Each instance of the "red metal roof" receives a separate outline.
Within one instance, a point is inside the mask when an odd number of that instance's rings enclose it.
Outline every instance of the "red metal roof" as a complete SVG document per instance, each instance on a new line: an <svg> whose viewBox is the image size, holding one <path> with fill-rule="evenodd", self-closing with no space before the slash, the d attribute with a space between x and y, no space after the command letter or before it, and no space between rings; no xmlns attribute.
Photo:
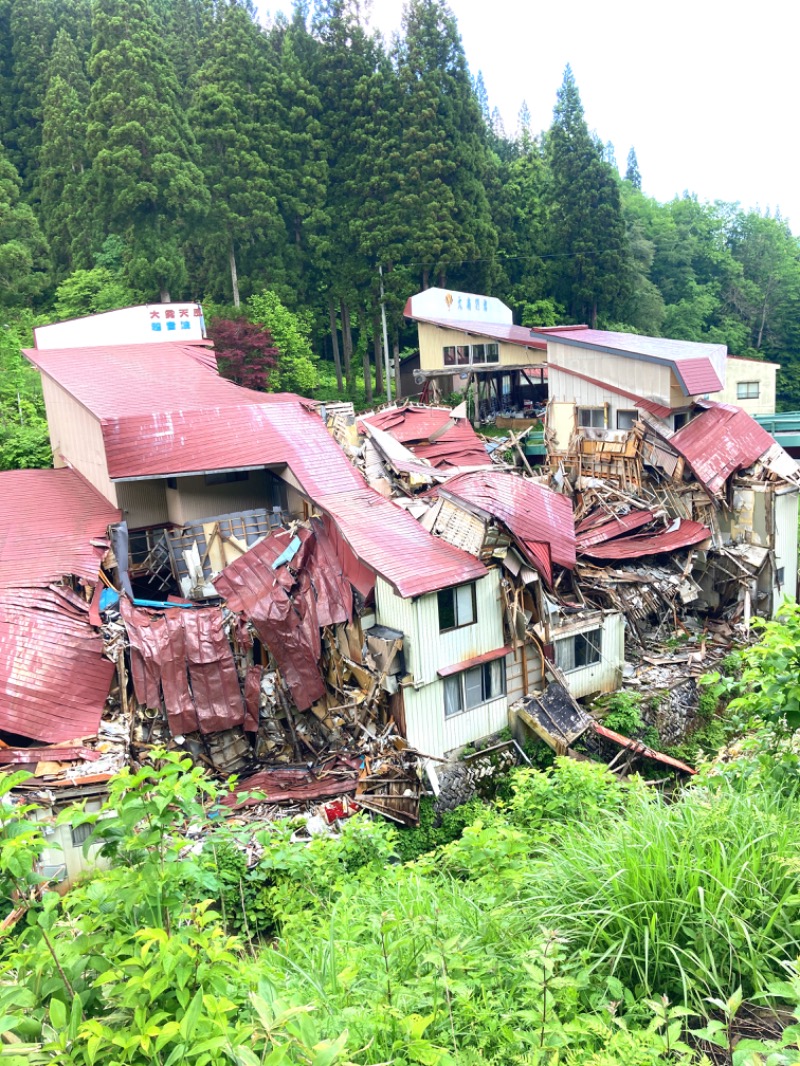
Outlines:
<svg viewBox="0 0 800 1066"><path fill-rule="evenodd" d="M733 405L709 401L704 411L670 437L669 443L689 464L699 481L712 493L718 492L732 473L750 466L775 444L773 437L742 409Z"/></svg>
<svg viewBox="0 0 800 1066"><path fill-rule="evenodd" d="M107 525L120 521L121 515L83 478L72 469L52 470L21 470L0 473L0 588L48 585L69 574L96 583L100 560L108 546Z"/></svg>
<svg viewBox="0 0 800 1066"><path fill-rule="evenodd" d="M618 332L586 329L560 331L553 339L560 343L607 352L611 354L669 365L675 374L685 395L694 396L721 391L723 386L713 365L712 357L724 349L724 345L706 344L662 338L656 338Z"/></svg>
<svg viewBox="0 0 800 1066"><path fill-rule="evenodd" d="M711 531L706 527L694 521L677 519L675 528L643 535L616 537L608 542L579 548L580 554L596 559L634 559L674 551L700 543L711 537Z"/></svg>
<svg viewBox="0 0 800 1066"><path fill-rule="evenodd" d="M440 677L446 677L486 663L491 662L499 658L504 657L514 650L512 645L508 645L503 647L475 656L455 664L438 668L437 672Z"/></svg>
<svg viewBox="0 0 800 1066"><path fill-rule="evenodd" d="M499 342L506 343L540 351L547 351L546 337L533 331L530 327L499 323L460 321L449 319L434 319L418 317L407 315L415 321L437 326L441 328L487 338Z"/></svg>
<svg viewBox="0 0 800 1066"><path fill-rule="evenodd" d="M431 536L406 512L369 489L317 415L310 413L297 397L252 392L224 380L197 359L193 346L163 344L28 352L30 360L80 401L101 421L110 476L117 479L154 477L262 466L287 466L306 495L338 522L342 534L359 561L388 580L402 595L418 595L484 576L486 569L475 558Z"/></svg>
<svg viewBox="0 0 800 1066"><path fill-rule="evenodd" d="M643 511L632 511L622 516L612 516L605 521L598 525L594 525L584 532L579 532L577 538L577 550L580 552L594 545L606 542L647 524L654 519L653 511L645 510Z"/></svg>
<svg viewBox="0 0 800 1066"><path fill-rule="evenodd" d="M467 466L491 466L491 461L482 442L467 419L463 418L453 419L450 408L429 407L408 405L403 407L388 409L365 416L360 421L360 427L365 423L389 433L398 441L406 446L415 456L428 461L437 469ZM429 439L439 433L434 442Z"/></svg>
<svg viewBox="0 0 800 1066"><path fill-rule="evenodd" d="M482 578L487 572L485 566L473 556L428 533L407 511L365 486L359 491L318 497L315 502L334 521L341 535L356 557L372 571L381 575L402 597L412 597Z"/></svg>
<svg viewBox="0 0 800 1066"><path fill-rule="evenodd" d="M96 735L115 666L102 656L103 640L88 623L88 604L68 589L53 586L49 588L6 589L0 602L0 729L32 740L57 743Z"/></svg>
<svg viewBox="0 0 800 1066"><path fill-rule="evenodd" d="M500 471L479 471L455 476L435 491L446 498L451 496L477 507L504 523L529 561L548 582L552 582L551 561L570 569L575 565L575 536L572 506L568 498L515 473Z"/></svg>

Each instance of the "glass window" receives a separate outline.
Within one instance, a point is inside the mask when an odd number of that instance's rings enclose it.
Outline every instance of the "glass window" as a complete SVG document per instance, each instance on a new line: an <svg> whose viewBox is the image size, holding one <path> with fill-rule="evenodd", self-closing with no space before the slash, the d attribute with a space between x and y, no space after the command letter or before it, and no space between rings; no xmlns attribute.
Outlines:
<svg viewBox="0 0 800 1066"><path fill-rule="evenodd" d="M578 407L578 426L588 428L605 428L605 409L601 407Z"/></svg>
<svg viewBox="0 0 800 1066"><path fill-rule="evenodd" d="M449 717L455 714L461 713L464 709L462 701L461 678L460 673L444 678L444 691L445 717Z"/></svg>
<svg viewBox="0 0 800 1066"><path fill-rule="evenodd" d="M485 362L485 345L481 344L477 344L471 346L471 363L481 363Z"/></svg>
<svg viewBox="0 0 800 1066"><path fill-rule="evenodd" d="M557 667L565 673L582 667L600 662L601 656L602 632L600 629L579 633L555 641L555 657Z"/></svg>
<svg viewBox="0 0 800 1066"><path fill-rule="evenodd" d="M506 689L505 658L501 656L489 663L477 666L468 670L444 678L444 709L446 718L464 711L474 709L488 701L504 696Z"/></svg>
<svg viewBox="0 0 800 1066"><path fill-rule="evenodd" d="M476 620L476 600L474 582L451 589L440 590L437 594L440 632L474 624Z"/></svg>
<svg viewBox="0 0 800 1066"><path fill-rule="evenodd" d="M456 361L458 365L468 365L470 361L470 349L468 345L460 345L456 347Z"/></svg>
<svg viewBox="0 0 800 1066"><path fill-rule="evenodd" d="M484 695L483 676L483 668L479 666L472 669L465 671L463 675L463 680L465 695L465 704L467 709L472 709L478 706L485 701Z"/></svg>
<svg viewBox="0 0 800 1066"><path fill-rule="evenodd" d="M758 381L750 381L746 382L737 382L737 399L758 399L760 388Z"/></svg>
<svg viewBox="0 0 800 1066"><path fill-rule="evenodd" d="M447 346L443 348L444 361L444 365L455 365L456 359L454 346Z"/></svg>
<svg viewBox="0 0 800 1066"><path fill-rule="evenodd" d="M616 418L617 430L629 430L633 428L635 422L638 421L638 413L635 409L629 410L617 410Z"/></svg>
<svg viewBox="0 0 800 1066"><path fill-rule="evenodd" d="M499 362L499 349L498 344L494 343L486 344L486 363L495 363Z"/></svg>

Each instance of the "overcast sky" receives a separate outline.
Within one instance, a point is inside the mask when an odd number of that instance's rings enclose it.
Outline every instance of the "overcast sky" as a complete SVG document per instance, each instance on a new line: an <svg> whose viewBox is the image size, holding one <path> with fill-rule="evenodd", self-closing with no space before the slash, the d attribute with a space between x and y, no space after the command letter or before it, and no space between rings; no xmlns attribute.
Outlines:
<svg viewBox="0 0 800 1066"><path fill-rule="evenodd" d="M535 132L548 126L565 65L571 63L589 124L604 141L612 141L622 172L631 145L637 153L644 191L662 201L689 190L705 200L739 201L743 207L778 208L800 235L800 139L797 106L800 71L800 6L792 0L761 0L754 4L705 0L674 0L668 5L629 0L572 0L568 3L526 4L520 0L453 0L451 7L456 16L472 73L482 70L491 106L499 107L509 133L514 131L521 100L527 100ZM400 27L402 0L373 0L371 22L387 38ZM261 11L289 10L291 3L261 0Z"/></svg>

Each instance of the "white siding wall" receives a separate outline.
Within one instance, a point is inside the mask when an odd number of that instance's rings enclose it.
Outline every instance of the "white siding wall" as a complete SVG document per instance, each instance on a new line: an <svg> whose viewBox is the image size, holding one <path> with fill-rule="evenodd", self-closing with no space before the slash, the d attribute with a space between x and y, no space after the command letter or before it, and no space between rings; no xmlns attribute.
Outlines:
<svg viewBox="0 0 800 1066"><path fill-rule="evenodd" d="M798 567L797 557L798 549L798 491L792 488L774 491L775 521L775 560L776 568L784 567L784 584L775 590L773 613L779 608L785 595L796 599L797 591Z"/></svg>
<svg viewBox="0 0 800 1066"><path fill-rule="evenodd" d="M41 380L55 467L71 466L78 471L114 506L119 506L114 483L109 478L102 432L99 422L81 405L59 386L43 374Z"/></svg>
<svg viewBox="0 0 800 1066"><path fill-rule="evenodd" d="M577 668L565 673L569 690L573 697L579 698L597 693L613 691L621 685L624 660L624 620L621 614L615 613L604 616L601 621L596 619L590 623L583 623L562 627L551 634L555 643L565 636L598 628L602 629L601 659L599 663Z"/></svg>
<svg viewBox="0 0 800 1066"><path fill-rule="evenodd" d="M504 696L473 709L446 719L444 712L444 684L436 671L504 646L499 570L494 569L476 583L477 623L446 633L439 633L438 600L435 593L413 600L400 598L382 578L376 580L376 610L378 623L403 631L406 671L414 681L403 688L408 741L424 753L439 756L454 748L496 732L507 725L508 696Z"/></svg>
<svg viewBox="0 0 800 1066"><path fill-rule="evenodd" d="M555 367L562 366L592 378L626 390L641 397L655 400L667 406L678 406L685 402L673 388L673 376L669 366L560 344L548 337L548 354L550 393L552 398L558 398L554 392L554 376L571 383L571 386L560 386L574 392L590 384L566 375L557 375L553 372ZM612 401L621 405L624 398L616 396ZM572 399L568 394L563 399Z"/></svg>

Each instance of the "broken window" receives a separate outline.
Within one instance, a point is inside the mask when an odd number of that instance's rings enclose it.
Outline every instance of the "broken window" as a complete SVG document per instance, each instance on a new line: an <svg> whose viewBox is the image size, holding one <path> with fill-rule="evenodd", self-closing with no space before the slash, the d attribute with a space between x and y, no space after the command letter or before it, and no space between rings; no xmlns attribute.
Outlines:
<svg viewBox="0 0 800 1066"><path fill-rule="evenodd" d="M737 399L758 399L760 392L760 386L758 381L737 382Z"/></svg>
<svg viewBox="0 0 800 1066"><path fill-rule="evenodd" d="M616 421L617 429L626 431L632 429L636 421L638 421L638 412L634 409L619 409L616 414Z"/></svg>
<svg viewBox="0 0 800 1066"><path fill-rule="evenodd" d="M268 497L272 511L280 510L288 513L288 499L286 483L279 477L270 471L266 471L266 477Z"/></svg>
<svg viewBox="0 0 800 1066"><path fill-rule="evenodd" d="M586 428L596 428L601 429L605 427L605 407L578 407L578 426Z"/></svg>
<svg viewBox="0 0 800 1066"><path fill-rule="evenodd" d="M506 690L505 659L501 657L493 661L444 678L444 709L446 718L475 708L486 702L503 696Z"/></svg>
<svg viewBox="0 0 800 1066"><path fill-rule="evenodd" d="M601 659L602 630L598 629L578 633L555 641L555 656L556 666L563 672L568 672L582 667L599 663Z"/></svg>
<svg viewBox="0 0 800 1066"><path fill-rule="evenodd" d="M438 591L438 608L440 633L474 624L476 620L476 599L474 582L452 588Z"/></svg>

